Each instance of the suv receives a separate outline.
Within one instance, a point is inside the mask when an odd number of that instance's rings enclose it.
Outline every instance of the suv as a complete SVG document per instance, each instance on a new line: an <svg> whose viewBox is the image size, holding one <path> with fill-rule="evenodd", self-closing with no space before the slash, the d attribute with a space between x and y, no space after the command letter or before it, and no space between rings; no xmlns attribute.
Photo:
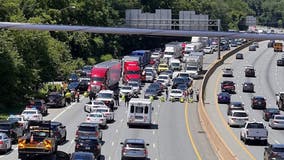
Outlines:
<svg viewBox="0 0 284 160"><path fill-rule="evenodd" d="M268 147L265 148L264 153L264 160L277 159L284 159L284 145L282 144L269 144Z"/></svg>
<svg viewBox="0 0 284 160"><path fill-rule="evenodd" d="M79 136L75 141L76 145L75 143L75 152L90 152L94 154L95 158L96 158L100 159L99 158L101 154L101 141L97 138L93 136L90 137L86 136Z"/></svg>
<svg viewBox="0 0 284 160"><path fill-rule="evenodd" d="M255 70L253 66L246 66L245 69L245 77L255 77Z"/></svg>
<svg viewBox="0 0 284 160"><path fill-rule="evenodd" d="M65 98L61 93L57 92L52 92L50 93L49 93L47 97L47 101L46 105L50 107L65 107L66 105Z"/></svg>
<svg viewBox="0 0 284 160"><path fill-rule="evenodd" d="M57 144L61 144L65 142L66 140L67 133L66 129L66 125L65 127L62 123L54 121L53 121L51 123L51 128L54 138L55 136L56 142Z"/></svg>
<svg viewBox="0 0 284 160"><path fill-rule="evenodd" d="M101 140L102 140L102 131L100 129L99 125L95 123L83 122L78 126L78 128L76 132L76 139L81 136L94 136Z"/></svg>
<svg viewBox="0 0 284 160"><path fill-rule="evenodd" d="M241 102L232 102L228 105L227 114L227 115L232 114L230 113L234 110L244 110L244 104Z"/></svg>
<svg viewBox="0 0 284 160"><path fill-rule="evenodd" d="M31 101L30 104L27 105L26 108L27 109L35 108L36 109L43 115L46 116L48 114L48 110L44 100L40 99L38 99Z"/></svg>
<svg viewBox="0 0 284 160"><path fill-rule="evenodd" d="M7 134L7 136L11 138L12 142L16 143L15 142L19 139L17 138L23 136L24 132L24 128L20 126L20 124L18 122L14 121L2 120L4 121L0 121L0 132L3 132Z"/></svg>
<svg viewBox="0 0 284 160"><path fill-rule="evenodd" d="M145 141L142 139L127 139L123 142L121 142L122 147L121 156L121 160L132 159L142 159L146 160L148 157L148 153L146 145L147 146L149 146L149 144L145 144Z"/></svg>

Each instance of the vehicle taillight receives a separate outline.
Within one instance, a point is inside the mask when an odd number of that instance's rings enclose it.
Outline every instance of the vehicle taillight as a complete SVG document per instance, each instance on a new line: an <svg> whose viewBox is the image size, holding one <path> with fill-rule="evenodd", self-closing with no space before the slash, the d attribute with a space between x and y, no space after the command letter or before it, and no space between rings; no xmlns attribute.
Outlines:
<svg viewBox="0 0 284 160"><path fill-rule="evenodd" d="M98 137L99 135L99 133L97 132L95 132L95 136Z"/></svg>
<svg viewBox="0 0 284 160"><path fill-rule="evenodd" d="M4 144L4 142L0 140L0 144Z"/></svg>
<svg viewBox="0 0 284 160"><path fill-rule="evenodd" d="M80 146L80 144L76 144L76 146L74 147L79 148Z"/></svg>
<svg viewBox="0 0 284 160"><path fill-rule="evenodd" d="M144 153L146 155L148 155L148 152L145 148Z"/></svg>
<svg viewBox="0 0 284 160"><path fill-rule="evenodd" d="M76 138L79 134L79 131L77 129L76 134Z"/></svg>
<svg viewBox="0 0 284 160"><path fill-rule="evenodd" d="M280 123L278 121L274 120L273 122L276 123Z"/></svg>
<svg viewBox="0 0 284 160"><path fill-rule="evenodd" d="M123 146L122 153L125 154L126 152L126 150Z"/></svg>
<svg viewBox="0 0 284 160"><path fill-rule="evenodd" d="M236 118L232 118L232 120L236 120Z"/></svg>
<svg viewBox="0 0 284 160"><path fill-rule="evenodd" d="M91 119L88 117L87 116L86 121L89 121Z"/></svg>

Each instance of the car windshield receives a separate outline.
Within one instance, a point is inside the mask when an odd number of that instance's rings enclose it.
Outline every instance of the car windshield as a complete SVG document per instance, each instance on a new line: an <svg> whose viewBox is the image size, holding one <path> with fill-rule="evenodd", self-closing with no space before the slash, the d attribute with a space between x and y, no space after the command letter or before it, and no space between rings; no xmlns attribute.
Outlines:
<svg viewBox="0 0 284 160"><path fill-rule="evenodd" d="M181 94L182 92L177 90L173 90L173 91L170 92L172 93L176 93Z"/></svg>
<svg viewBox="0 0 284 160"><path fill-rule="evenodd" d="M149 88L147 89L146 90L147 93L152 93L156 91L156 90L152 88Z"/></svg>
<svg viewBox="0 0 284 160"><path fill-rule="evenodd" d="M275 152L284 152L284 147L272 147L272 151Z"/></svg>
<svg viewBox="0 0 284 160"><path fill-rule="evenodd" d="M130 83L127 84L134 87L139 87L139 84L134 82Z"/></svg>
<svg viewBox="0 0 284 160"><path fill-rule="evenodd" d="M76 154L72 156L72 160L93 160L93 159L92 155L80 154Z"/></svg>
<svg viewBox="0 0 284 160"><path fill-rule="evenodd" d="M169 78L166 76L159 76L158 79L162 79L167 80Z"/></svg>
<svg viewBox="0 0 284 160"><path fill-rule="evenodd" d="M247 128L261 128L259 129L264 128L264 125L261 123L249 123L247 126Z"/></svg>
<svg viewBox="0 0 284 160"><path fill-rule="evenodd" d="M148 68L143 71L147 72L153 72L153 69Z"/></svg>
<svg viewBox="0 0 284 160"><path fill-rule="evenodd" d="M242 107L244 105L241 103L235 102L237 103L232 103L231 105L235 107Z"/></svg>
<svg viewBox="0 0 284 160"><path fill-rule="evenodd" d="M10 124L0 124L0 129L7 130L11 128Z"/></svg>
<svg viewBox="0 0 284 160"><path fill-rule="evenodd" d="M104 112L108 112L108 110L106 109L96 109L95 112L103 113Z"/></svg>
<svg viewBox="0 0 284 160"><path fill-rule="evenodd" d="M130 86L125 86L120 89L124 90L131 90L133 88Z"/></svg>
<svg viewBox="0 0 284 160"><path fill-rule="evenodd" d="M103 77L93 77L91 78L92 82L104 82L105 80L105 78Z"/></svg>
<svg viewBox="0 0 284 160"><path fill-rule="evenodd" d="M127 71L126 74L140 74L138 70L136 71Z"/></svg>
<svg viewBox="0 0 284 160"><path fill-rule="evenodd" d="M91 117L95 117L96 119L96 117L100 118L103 117L102 114L92 114L88 115Z"/></svg>
<svg viewBox="0 0 284 160"><path fill-rule="evenodd" d="M174 83L179 83L179 82L183 83L184 81L184 79L182 78L175 78L174 81Z"/></svg>
<svg viewBox="0 0 284 160"><path fill-rule="evenodd" d="M181 64L177 63L171 63L172 66L179 66Z"/></svg>
<svg viewBox="0 0 284 160"><path fill-rule="evenodd" d="M97 97L100 98L112 98L112 94L108 93L99 93Z"/></svg>
<svg viewBox="0 0 284 160"><path fill-rule="evenodd" d="M248 117L247 113L241 112L234 112L233 116L236 117Z"/></svg>
<svg viewBox="0 0 284 160"><path fill-rule="evenodd" d="M21 121L21 118L19 117L9 117L8 120L11 121L15 121L13 122L17 121L15 122L20 121Z"/></svg>
<svg viewBox="0 0 284 160"><path fill-rule="evenodd" d="M23 114L36 114L36 111L23 111Z"/></svg>
<svg viewBox="0 0 284 160"><path fill-rule="evenodd" d="M96 128L95 127L87 126L79 126L79 130L82 131L96 131Z"/></svg>
<svg viewBox="0 0 284 160"><path fill-rule="evenodd" d="M185 69L188 70L197 70L197 67L195 66L189 66Z"/></svg>
<svg viewBox="0 0 284 160"><path fill-rule="evenodd" d="M144 144L134 143L128 143L127 142L126 147L133 148L145 148L145 145Z"/></svg>
<svg viewBox="0 0 284 160"><path fill-rule="evenodd" d="M150 72L146 72L146 76L152 76L154 75Z"/></svg>
<svg viewBox="0 0 284 160"><path fill-rule="evenodd" d="M179 77L184 77L188 78L189 76L190 75L185 73L181 73L180 72Z"/></svg>
<svg viewBox="0 0 284 160"><path fill-rule="evenodd" d="M93 145L95 145L99 144L98 140L96 139L79 139L78 142L81 143L85 143Z"/></svg>
<svg viewBox="0 0 284 160"><path fill-rule="evenodd" d="M284 120L284 116L275 116L275 119L280 120Z"/></svg>

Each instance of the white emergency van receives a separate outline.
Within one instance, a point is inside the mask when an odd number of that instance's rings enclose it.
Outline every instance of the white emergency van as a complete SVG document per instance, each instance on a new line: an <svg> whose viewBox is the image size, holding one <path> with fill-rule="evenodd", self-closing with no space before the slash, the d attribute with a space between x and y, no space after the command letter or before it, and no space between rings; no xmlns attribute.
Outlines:
<svg viewBox="0 0 284 160"><path fill-rule="evenodd" d="M127 120L127 124L129 127L134 126L145 126L150 127L152 123L152 113L153 109L151 100L149 99L132 98L129 103L128 109Z"/></svg>

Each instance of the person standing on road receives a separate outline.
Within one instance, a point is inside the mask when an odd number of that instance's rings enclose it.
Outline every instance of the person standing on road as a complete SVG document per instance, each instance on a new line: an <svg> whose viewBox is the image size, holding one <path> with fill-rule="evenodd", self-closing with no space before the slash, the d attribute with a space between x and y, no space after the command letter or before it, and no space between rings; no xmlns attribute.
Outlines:
<svg viewBox="0 0 284 160"><path fill-rule="evenodd" d="M198 103L199 99L199 89L197 89L196 92L196 100Z"/></svg>
<svg viewBox="0 0 284 160"><path fill-rule="evenodd" d="M166 100L168 100L168 87L166 87Z"/></svg>
<svg viewBox="0 0 284 160"><path fill-rule="evenodd" d="M77 102L80 102L80 90L78 89L76 93L76 96Z"/></svg>
<svg viewBox="0 0 284 160"><path fill-rule="evenodd" d="M130 95L127 93L125 96L125 103L126 107L128 107L130 99Z"/></svg>
<svg viewBox="0 0 284 160"><path fill-rule="evenodd" d="M189 93L191 99L193 99L193 95L194 93L192 88L190 88Z"/></svg>
<svg viewBox="0 0 284 160"><path fill-rule="evenodd" d="M119 96L120 95L116 94L114 96L115 101L115 105L118 106L119 106Z"/></svg>

